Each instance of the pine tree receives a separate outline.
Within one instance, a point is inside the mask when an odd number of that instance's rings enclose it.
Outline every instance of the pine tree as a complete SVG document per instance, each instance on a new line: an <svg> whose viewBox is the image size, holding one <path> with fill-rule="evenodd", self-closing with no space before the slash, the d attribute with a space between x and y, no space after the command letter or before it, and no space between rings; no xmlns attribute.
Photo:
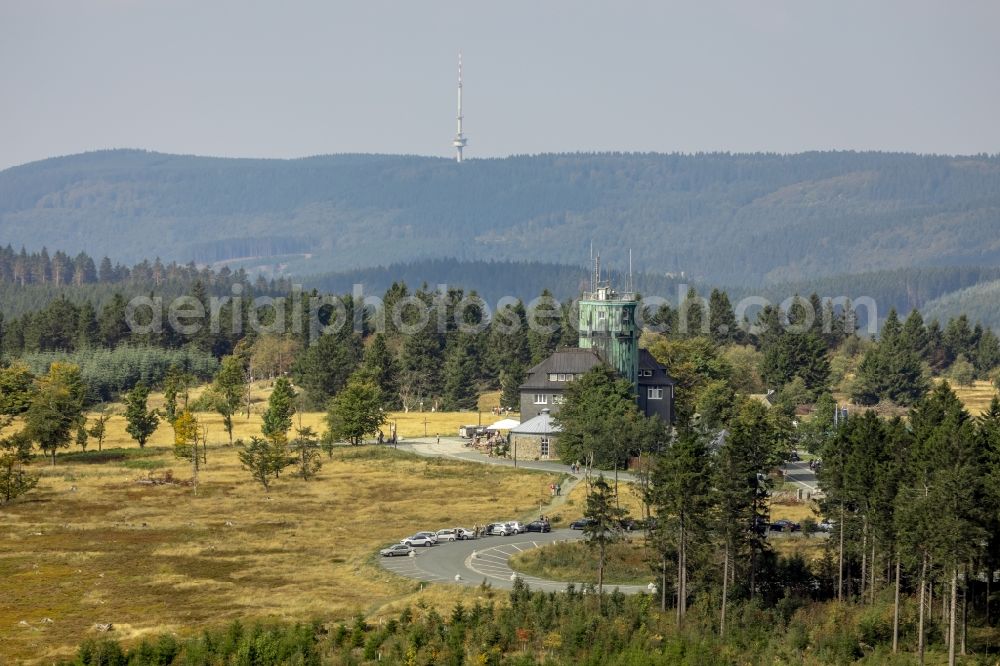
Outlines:
<svg viewBox="0 0 1000 666"><path fill-rule="evenodd" d="M125 405L126 431L138 443L140 448L144 447L149 438L156 430L159 423L159 415L156 410L148 410L147 405L149 390L140 382L125 397Z"/></svg>
<svg viewBox="0 0 1000 666"><path fill-rule="evenodd" d="M711 464L703 436L696 432L688 430L675 440L659 458L653 472L651 487L651 505L655 507L657 516L655 531L663 535L657 540L662 551L667 547L677 554L677 622L681 623L685 614L689 595L687 586L690 569L688 555L700 541L704 541L704 519L711 507ZM666 558L666 552L660 552L662 557Z"/></svg>
<svg viewBox="0 0 1000 666"><path fill-rule="evenodd" d="M399 369L397 361L387 346L385 334L377 333L365 350L362 367L379 388L383 397L385 409L395 409L400 407L399 384Z"/></svg>
<svg viewBox="0 0 1000 666"><path fill-rule="evenodd" d="M540 363L555 351L562 336L562 327L563 313L558 302L548 289L544 289L540 296L531 303L532 307L527 313L527 340L531 358L530 363L534 365Z"/></svg>
<svg viewBox="0 0 1000 666"><path fill-rule="evenodd" d="M305 348L295 361L292 371L295 382L304 390L307 407L314 409L323 409L331 397L341 390L362 359L362 345L360 336L352 332L346 331L342 334L322 335L315 343Z"/></svg>
<svg viewBox="0 0 1000 666"><path fill-rule="evenodd" d="M262 434L270 441L276 445L284 446L287 442L287 434L292 426L292 418L296 411L295 403L296 393L287 378L279 377L276 381L268 402L268 406L263 415Z"/></svg>
<svg viewBox="0 0 1000 666"><path fill-rule="evenodd" d="M917 309L913 309L908 316L903 325L902 334L902 344L908 349L922 358L926 358L928 354L928 333L921 314Z"/></svg>
<svg viewBox="0 0 1000 666"><path fill-rule="evenodd" d="M310 427L296 428L296 437L291 440L289 447L292 454L296 459L298 464L298 474L303 480L307 480L316 474L322 465L320 458L320 443L316 434Z"/></svg>
<svg viewBox="0 0 1000 666"><path fill-rule="evenodd" d="M621 533L621 520L626 513L615 505L615 496L602 473L593 484L587 497L584 515L588 522L583 529L584 537L589 547L598 549L598 594L603 604L603 583L606 560L607 547L620 539Z"/></svg>
<svg viewBox="0 0 1000 666"><path fill-rule="evenodd" d="M476 369L472 358L469 354L464 339L465 335L456 339L448 353L443 370L444 381L443 392L443 409L451 411L461 411L474 410L478 403L478 394L475 383Z"/></svg>
<svg viewBox="0 0 1000 666"><path fill-rule="evenodd" d="M986 378L991 370L1000 367L1000 341L990 328L986 328L983 332L977 345L973 359L973 364L977 373L980 378Z"/></svg>
<svg viewBox="0 0 1000 666"><path fill-rule="evenodd" d="M268 441L252 435L249 444L244 444L241 440L237 442L238 452L238 457L243 467L249 471L253 479L261 483L266 493L269 488L270 476L274 471L275 461L273 457L273 449Z"/></svg>
<svg viewBox="0 0 1000 666"><path fill-rule="evenodd" d="M525 379L525 373L523 368L519 363L514 362L507 368L500 371L500 385L501 389L500 406L510 409L518 410L520 406L520 392L519 388Z"/></svg>
<svg viewBox="0 0 1000 666"><path fill-rule="evenodd" d="M731 304L727 293L714 288L709 299L709 310L710 336L716 343L721 345L735 342L741 333Z"/></svg>

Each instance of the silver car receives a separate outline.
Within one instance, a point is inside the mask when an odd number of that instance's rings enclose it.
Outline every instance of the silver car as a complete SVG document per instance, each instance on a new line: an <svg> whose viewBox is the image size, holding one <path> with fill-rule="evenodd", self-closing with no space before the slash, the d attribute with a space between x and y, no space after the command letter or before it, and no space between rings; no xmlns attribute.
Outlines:
<svg viewBox="0 0 1000 666"><path fill-rule="evenodd" d="M414 552L414 550L411 546L401 543L380 550L380 555L384 557L407 556Z"/></svg>

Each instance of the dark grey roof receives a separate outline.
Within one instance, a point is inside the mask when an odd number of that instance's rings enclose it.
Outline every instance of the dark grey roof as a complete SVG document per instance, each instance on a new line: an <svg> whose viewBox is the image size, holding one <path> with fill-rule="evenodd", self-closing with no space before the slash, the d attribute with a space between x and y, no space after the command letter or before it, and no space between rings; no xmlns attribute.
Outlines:
<svg viewBox="0 0 1000 666"><path fill-rule="evenodd" d="M567 382L549 381L547 376L551 373L560 374L583 374L595 367L604 363L593 349L566 348L555 352L546 359L529 370L525 381L519 388L524 389L566 389Z"/></svg>
<svg viewBox="0 0 1000 666"><path fill-rule="evenodd" d="M667 373L665 366L658 362L652 354L647 349L639 349L639 370L653 370L653 377L638 377L638 384L641 386L660 386L675 385L676 381Z"/></svg>

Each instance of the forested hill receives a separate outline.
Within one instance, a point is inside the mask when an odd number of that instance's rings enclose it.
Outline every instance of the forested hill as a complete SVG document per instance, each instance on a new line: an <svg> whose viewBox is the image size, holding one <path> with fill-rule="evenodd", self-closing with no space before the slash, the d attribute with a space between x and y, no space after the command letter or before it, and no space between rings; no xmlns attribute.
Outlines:
<svg viewBox="0 0 1000 666"><path fill-rule="evenodd" d="M277 264L304 275L438 257L550 262L580 265L588 259L591 242L621 268L631 246L638 272L680 272L718 284L778 283L841 274L915 266L1000 265L1000 156L952 157L878 153L818 152L784 156L769 154L568 154L465 161L462 165L436 157L343 155L284 160L206 158L119 149L52 159L0 171L0 240L39 251L42 245L135 261L159 255L166 260L209 262L252 258L245 263Z"/></svg>

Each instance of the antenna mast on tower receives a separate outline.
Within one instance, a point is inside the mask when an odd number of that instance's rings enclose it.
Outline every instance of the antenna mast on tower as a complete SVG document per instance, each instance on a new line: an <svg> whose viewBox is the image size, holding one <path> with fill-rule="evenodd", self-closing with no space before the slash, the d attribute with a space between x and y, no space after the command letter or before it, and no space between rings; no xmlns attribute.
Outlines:
<svg viewBox="0 0 1000 666"><path fill-rule="evenodd" d="M462 55L460 50L458 57L458 77L457 100L457 133L453 141L453 145L456 149L456 161L460 164L463 160L463 148L467 145L467 140L463 134L462 92L463 83L462 70Z"/></svg>

